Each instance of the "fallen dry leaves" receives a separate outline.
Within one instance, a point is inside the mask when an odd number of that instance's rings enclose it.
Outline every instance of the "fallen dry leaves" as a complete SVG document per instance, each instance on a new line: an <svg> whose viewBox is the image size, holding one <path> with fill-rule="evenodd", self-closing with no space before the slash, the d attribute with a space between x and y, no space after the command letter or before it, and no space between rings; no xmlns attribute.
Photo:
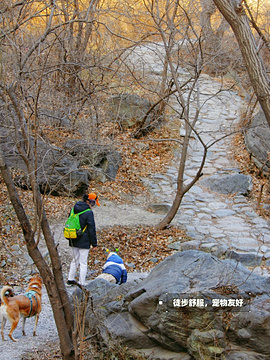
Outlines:
<svg viewBox="0 0 270 360"><path fill-rule="evenodd" d="M112 250L119 249L118 253L123 259L125 263L128 267L127 271L149 271L157 264L174 253L174 250L169 249L167 245L172 242L179 241L185 237L185 232L180 227L172 226L164 230L160 230L154 227L146 226L134 226L130 227L124 226L114 226L113 228L109 227L98 231L99 246ZM105 256L99 256L100 263L96 264L90 260L90 269L100 272L104 262ZM97 259L95 254L95 260Z"/></svg>
<svg viewBox="0 0 270 360"><path fill-rule="evenodd" d="M151 140L136 141L132 136L132 131L121 131L115 124L111 125L107 123L100 131L103 139L111 139L113 133L113 144L122 155L123 161L115 181L103 183L90 182L89 189L96 192L102 197L120 203L132 202L132 196L141 192L148 193L140 178L151 176L151 174L164 172L172 157L173 148L169 142L156 142L155 139L174 137L173 131L165 125L162 130L151 133ZM172 253L172 251L166 248L166 240L169 236L176 237L183 236L183 230L175 228L170 228L163 232L145 227L128 228L120 227L115 227L111 229L103 229L99 237L104 242L100 245L108 246L112 244L117 244L125 261L131 264L129 271L133 270L146 271ZM0 244L0 264L1 268L0 277L0 283L21 281L18 271L17 262L12 260L14 247L21 247L24 241L21 229L10 201L6 187L0 177L0 233L1 237ZM45 195L44 202L48 219L56 221L65 218L77 199L64 197L55 197ZM17 188L18 193L26 213L33 225L36 217L31 192ZM95 257L97 264L90 264L92 270L101 271L101 265L104 261L102 254ZM44 129L47 137L56 136L57 132ZM62 134L61 139L73 136L77 137L77 134Z"/></svg>
<svg viewBox="0 0 270 360"><path fill-rule="evenodd" d="M167 141L161 142L156 140L172 138L176 132L166 125L162 128L162 132L158 131L151 133L151 140L143 139L139 141L132 137L133 130L128 130L123 132L119 130L115 124L105 126L102 134L105 139L113 134L113 146L122 154L122 163L115 180L104 183L98 183L90 182L89 188L97 192L106 199L116 201L120 203L129 201L128 199L142 191L147 192L141 180L142 177L148 177L152 174L165 172L167 167L172 160L173 156L174 145Z"/></svg>
<svg viewBox="0 0 270 360"><path fill-rule="evenodd" d="M174 131L165 125L162 130L162 134L158 131L151 134L151 140L144 139L139 142L132 137L132 131L121 131L114 125L107 125L101 130L103 138L113 135L113 143L124 158L115 181L103 183L90 182L89 189L96 192L102 197L120 203L132 202L132 196L140 192L147 193L147 189L144 188L141 178L151 176L152 174L165 172L173 157L173 148L170 142L162 142L154 141L161 138L166 139L174 137ZM129 265L129 271L148 271L165 258L174 252L167 247L169 241L176 241L186 236L182 229L173 227L161 231L154 228L140 226L132 227L115 226L111 228L105 228L99 231L98 238L102 240L98 244L105 247L115 246L119 248L119 253ZM24 241L20 227L9 199L7 190L0 178L0 263L1 267L0 278L0 283L7 280L11 282L20 281L16 262L12 260L13 248L22 245ZM263 178L258 177L258 171L251 161L244 147L243 138L239 134L234 138L235 152L235 157L244 173L250 173L253 178L254 188L251 195L251 201L258 201L262 185L267 181ZM67 214L77 199L72 198L45 196L44 201L48 218L55 221L65 219ZM29 219L34 223L35 215L32 203L32 192L21 189L17 189ZM104 262L104 258L101 253L95 256L95 261L90 259L89 267L99 273ZM269 198L269 190L266 184L262 195L262 202L267 203L267 195ZM259 211L264 217L269 217L269 211L260 207Z"/></svg>

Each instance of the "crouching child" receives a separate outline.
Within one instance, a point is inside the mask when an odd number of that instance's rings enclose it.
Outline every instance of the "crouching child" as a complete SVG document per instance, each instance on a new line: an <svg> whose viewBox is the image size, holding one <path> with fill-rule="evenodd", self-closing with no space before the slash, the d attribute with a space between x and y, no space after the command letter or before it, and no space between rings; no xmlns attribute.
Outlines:
<svg viewBox="0 0 270 360"><path fill-rule="evenodd" d="M103 267L102 275L101 273L97 278L102 278L112 283L121 284L126 282L127 280L127 272L122 259L116 252L110 251L106 248L105 252L107 256L107 259ZM118 250L117 248L116 251Z"/></svg>

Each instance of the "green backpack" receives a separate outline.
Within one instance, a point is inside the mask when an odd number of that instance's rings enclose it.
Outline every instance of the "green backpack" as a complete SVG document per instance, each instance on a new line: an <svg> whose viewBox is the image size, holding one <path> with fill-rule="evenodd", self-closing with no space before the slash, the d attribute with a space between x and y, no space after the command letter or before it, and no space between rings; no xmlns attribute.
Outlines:
<svg viewBox="0 0 270 360"><path fill-rule="evenodd" d="M67 220L63 232L64 230L64 237L69 240L70 239L76 239L80 238L83 234L86 228L86 225L84 229L81 229L80 223L79 216L80 215L88 211L91 211L91 209L87 209L81 212L74 214L74 208L72 208L69 218Z"/></svg>

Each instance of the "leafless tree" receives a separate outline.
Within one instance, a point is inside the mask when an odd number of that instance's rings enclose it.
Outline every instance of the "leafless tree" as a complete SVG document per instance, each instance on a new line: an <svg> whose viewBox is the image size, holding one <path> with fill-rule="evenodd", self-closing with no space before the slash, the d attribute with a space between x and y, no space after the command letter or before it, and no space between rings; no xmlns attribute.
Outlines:
<svg viewBox="0 0 270 360"><path fill-rule="evenodd" d="M177 187L172 205L168 213L156 227L163 229L169 225L175 216L181 204L183 197L190 189L201 177L208 150L214 142L206 144L197 129L197 124L200 113L207 100L201 100L200 95L200 77L205 68L208 63L205 56L205 50L210 51L205 43L209 36L214 34L213 30L205 27L203 31L196 21L201 9L195 7L189 8L182 3L168 0L164 2L159 0L148 1L144 0L144 5L152 21L152 26L155 30L155 40L159 39L163 46L159 46L160 52L164 51L163 63L166 70L166 80L167 84L172 84L169 95L166 99L166 106L173 111L179 122L179 128L184 129L184 133L183 138L173 139L167 139L177 144L181 149L177 181ZM192 137L197 138L203 150L202 155L201 162L197 169L196 174L188 183L184 182L184 178L187 162L189 148ZM170 96L176 102L176 106L169 100ZM214 44L220 44L222 36L221 36ZM180 75L182 69L185 69L185 76ZM208 22L212 11L207 20Z"/></svg>
<svg viewBox="0 0 270 360"><path fill-rule="evenodd" d="M217 17L214 22L213 18L217 15L217 9L214 3L208 0L200 0L201 5L200 18L201 29L204 45L204 61L207 66L208 72L219 75L227 72L230 65L231 60L224 46L224 36L229 26L225 19L222 16L220 21ZM220 22L217 26L218 20Z"/></svg>
<svg viewBox="0 0 270 360"><path fill-rule="evenodd" d="M210 58L205 56L206 52L210 55L220 47L226 28L223 19L215 32L211 25L211 18L215 12L212 2L201 1L202 9L196 6L198 2L185 2L170 0L145 0L139 5L129 1L110 2L90 1L27 1L3 0L0 4L0 97L5 116L4 125L13 138L20 158L24 161L32 190L35 215L33 223L29 221L15 187L13 179L6 164L5 154L1 148L0 157L1 174L7 186L12 204L22 227L28 251L42 275L52 306L59 334L63 359L75 359L76 345L74 332L73 316L63 280L60 260L46 214L44 200L40 193L37 182L38 165L37 160L37 139L44 136L43 122L51 124L55 118L60 126L67 119L72 128L83 126L82 134L97 138L100 112L99 104L102 94L113 94L117 91L139 90L154 100L151 111L157 108L160 114L164 114L167 108L174 112L185 132L183 139L172 139L182 148L178 174L176 195L170 211L157 227L164 228L168 226L177 212L184 195L200 179L210 144L205 143L195 127L203 104L200 98L199 79ZM223 1L213 0L231 25L243 54L252 83L269 121L269 81L261 60L256 50L256 45L242 5L238 0ZM151 45L163 48L161 75L156 83L149 82L146 71L137 69L130 61L138 48ZM196 136L203 149L203 155L195 176L188 184L184 184L184 174L191 136ZM42 233L50 254L51 265L40 255L39 240ZM178 73L183 67L188 75L183 78ZM177 103L177 108L171 103L172 97ZM196 110L191 113L191 104ZM79 118L88 119L84 123Z"/></svg>
<svg viewBox="0 0 270 360"><path fill-rule="evenodd" d="M241 51L252 86L259 102L262 108L268 123L270 126L270 94L269 77L261 57L251 28L249 19L245 10L244 2L239 0L231 0L227 1L223 0L214 0L214 3L230 25L234 33Z"/></svg>
<svg viewBox="0 0 270 360"><path fill-rule="evenodd" d="M24 161L27 168L33 194L33 203L35 211L35 216L33 226L29 220L17 192L11 175L6 163L2 149L0 149L0 167L2 177L7 187L10 199L15 211L21 226L28 251L43 279L52 307L59 335L62 353L64 359L74 359L74 343L72 338L73 328L73 315L70 303L63 279L61 262L59 258L57 247L50 229L41 195L36 181L37 170L35 161L37 148L30 143L26 121L20 104L15 93L14 88L5 86L1 83L0 88L0 95L2 100L5 99L7 107L12 108L14 126L15 138L17 138L17 148L21 157ZM50 267L42 255L38 246L41 233L43 233L50 256L52 266Z"/></svg>
<svg viewBox="0 0 270 360"><path fill-rule="evenodd" d="M43 279L51 304L60 341L60 346L63 359L71 360L78 358L77 332L70 300L65 287L57 245L52 234L45 209L46 201L46 196L42 197L40 191L37 179L38 171L38 139L43 136L42 117L44 113L53 115L53 107L48 106L47 111L44 104L51 102L59 105L60 90L57 102L47 90L53 87L54 75L61 71L67 73L69 86L73 86L75 79L79 81L78 73L82 66L82 62L91 33L94 15L98 1L91 1L83 14L78 11L78 2L74 2L73 18L67 17L67 2L45 1L22 1L18 2L2 1L0 7L0 36L1 66L0 81L1 127L1 143L6 146L0 146L0 165L1 175L7 187L10 199L22 229L27 249ZM12 137L12 144L18 157L23 162L33 196L34 217L30 220L15 187L14 180L7 165L5 149L9 146L4 141ZM67 61L63 61L55 56L55 49L59 48L60 43L67 53ZM49 253L49 260L42 255L40 249L41 235L44 239ZM61 39L62 34L68 27L69 39L72 43L71 49L66 49L67 44L66 39ZM86 80L86 87L81 86L84 90L84 98L89 94L89 88ZM76 99L72 104L85 101Z"/></svg>

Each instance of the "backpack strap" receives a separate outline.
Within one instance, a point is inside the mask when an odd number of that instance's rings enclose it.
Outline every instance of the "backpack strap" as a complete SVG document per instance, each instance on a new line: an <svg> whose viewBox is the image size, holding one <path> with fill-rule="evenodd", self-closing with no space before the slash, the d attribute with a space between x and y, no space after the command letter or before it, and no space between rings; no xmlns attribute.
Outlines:
<svg viewBox="0 0 270 360"><path fill-rule="evenodd" d="M88 211L91 211L90 207L89 209L87 209L81 212L75 214L73 215L80 215ZM73 212L74 213L74 208L72 208Z"/></svg>
<svg viewBox="0 0 270 360"><path fill-rule="evenodd" d="M90 208L78 213L74 214L74 208L72 208L73 214L74 215L78 215L78 216L88 211L92 211L91 210ZM87 224L82 231L83 232L86 230Z"/></svg>

